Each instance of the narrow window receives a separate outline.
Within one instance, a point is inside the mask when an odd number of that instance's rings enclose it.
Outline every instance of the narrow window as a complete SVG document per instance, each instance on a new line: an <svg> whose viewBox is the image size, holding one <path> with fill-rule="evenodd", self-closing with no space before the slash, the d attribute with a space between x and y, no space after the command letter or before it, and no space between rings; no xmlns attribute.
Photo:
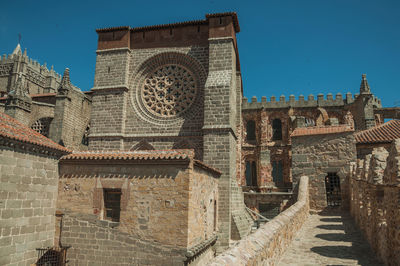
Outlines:
<svg viewBox="0 0 400 266"><path fill-rule="evenodd" d="M254 160L252 163L252 186L257 186L257 172L256 163Z"/></svg>
<svg viewBox="0 0 400 266"><path fill-rule="evenodd" d="M257 174L256 163L255 161L249 162L251 161L246 161L246 167L245 171L246 181L246 186L257 186Z"/></svg>
<svg viewBox="0 0 400 266"><path fill-rule="evenodd" d="M218 230L217 229L217 203L215 199L214 202L214 222L213 220L214 224L214 231Z"/></svg>
<svg viewBox="0 0 400 266"><path fill-rule="evenodd" d="M119 222L120 218L120 208L121 194L121 190L119 189L104 189L104 204L105 210L104 215L104 219L113 221L114 222Z"/></svg>
<svg viewBox="0 0 400 266"><path fill-rule="evenodd" d="M282 124L280 119L274 119L272 123L272 127L273 133L272 140L282 140Z"/></svg>
<svg viewBox="0 0 400 266"><path fill-rule="evenodd" d="M249 122L248 120L246 126L247 140L250 141L256 140L255 129L255 121L251 120Z"/></svg>
<svg viewBox="0 0 400 266"><path fill-rule="evenodd" d="M89 125L88 125L82 137L82 142L81 140L82 145L88 146L89 144L89 140L88 135L89 137L89 131L90 129Z"/></svg>
<svg viewBox="0 0 400 266"><path fill-rule="evenodd" d="M273 182L274 182L276 186L281 185L283 185L283 172L282 161L276 161L272 162L272 172Z"/></svg>

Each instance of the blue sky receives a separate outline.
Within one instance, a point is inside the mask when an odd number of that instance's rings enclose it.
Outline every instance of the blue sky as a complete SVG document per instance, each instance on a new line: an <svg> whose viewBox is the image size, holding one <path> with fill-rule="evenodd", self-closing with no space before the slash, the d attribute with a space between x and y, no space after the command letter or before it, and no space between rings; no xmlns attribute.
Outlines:
<svg viewBox="0 0 400 266"><path fill-rule="evenodd" d="M83 90L88 90L93 86L97 39L96 28L126 25L133 27L201 19L208 13L231 11L237 12L241 29L238 40L245 96L249 98L253 96L272 96L309 94L358 92L362 72L366 74L372 90L381 100L384 106L400 106L400 14L400 0L310 0L240 1L236 0L176 1L43 1L9 1L3 1L0 11L0 54L11 53L18 41L18 33L22 35L21 46L28 49L28 55L43 64L54 65L56 71L62 73L65 67L71 68L71 81Z"/></svg>

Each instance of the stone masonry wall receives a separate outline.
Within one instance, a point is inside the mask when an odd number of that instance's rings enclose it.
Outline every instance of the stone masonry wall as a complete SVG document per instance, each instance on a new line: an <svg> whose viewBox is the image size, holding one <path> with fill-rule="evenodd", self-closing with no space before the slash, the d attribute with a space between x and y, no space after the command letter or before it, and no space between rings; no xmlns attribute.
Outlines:
<svg viewBox="0 0 400 266"><path fill-rule="evenodd" d="M217 221L218 217L217 213L218 195L218 188L217 179L211 178L208 172L196 166L193 171L193 178L190 179L189 188L188 226L190 229L188 233L188 247L191 247L200 243L208 239L216 233L218 226Z"/></svg>
<svg viewBox="0 0 400 266"><path fill-rule="evenodd" d="M400 144L400 140L395 140L392 144L388 152L383 148L377 148L373 150L372 154L366 156L364 160L360 160L350 165L350 171L348 175L349 182L350 202L350 213L377 255L386 265L399 265L400 259L400 231L399 227L400 221L399 194L400 196L400 171L399 166Z"/></svg>
<svg viewBox="0 0 400 266"><path fill-rule="evenodd" d="M355 141L352 132L347 133L315 135L309 135L292 137L292 168L293 182L297 183L301 175L307 175L310 179L310 209L318 211L321 210L327 206L325 182L325 178L328 173L336 173L339 175L342 198L342 202L346 202L348 198L346 176L341 170L350 162L356 160L356 154Z"/></svg>
<svg viewBox="0 0 400 266"><path fill-rule="evenodd" d="M54 118L50 126L49 138L58 143L62 143L67 147L74 150L82 150L81 144L84 133L89 123L90 119L91 102L82 92L71 89L67 96L56 95L56 103L54 113Z"/></svg>
<svg viewBox="0 0 400 266"><path fill-rule="evenodd" d="M250 235L239 241L237 245L221 254L206 265L218 266L223 265L274 265L283 253L305 221L309 213L308 177L304 176L300 178L297 202L272 220L260 227L257 231Z"/></svg>
<svg viewBox="0 0 400 266"><path fill-rule="evenodd" d="M55 211L57 195L58 177L58 168L57 159L49 157L44 155L32 153L24 150L12 149L1 146L0 151L0 225L1 230L0 245L0 265L30 265L36 261L37 257L37 253L36 248L44 248L53 246L55 226Z"/></svg>
<svg viewBox="0 0 400 266"><path fill-rule="evenodd" d="M96 214L99 220L104 218L104 208L103 189L110 188L121 189L121 202L120 223L117 229L139 239L153 241L167 245L174 245L178 247L187 247L188 241L188 235L187 230L188 226L189 188L189 174L185 165L173 164L117 164L109 162L108 164L98 164L91 162L83 164L60 163L59 195L57 205L58 209L65 209L75 212L87 214Z"/></svg>
<svg viewBox="0 0 400 266"><path fill-rule="evenodd" d="M222 172L219 182L219 193L220 195L218 208L219 210L219 225L218 252L222 251L228 247L231 233L232 205L232 179L236 180L236 159L237 137L235 133L237 127L236 110L233 109L236 103L237 96L231 96L236 93L236 87L231 87L235 84L237 67L236 64L236 57L232 39L228 38L222 38L220 39L211 39L209 46L209 72L205 88L204 107L204 125L203 129L204 139L203 143L204 147L204 162L218 169Z"/></svg>
<svg viewBox="0 0 400 266"><path fill-rule="evenodd" d="M118 223L101 220L95 215L85 214L79 214L66 211L62 219L61 232L61 242L62 246L71 246L67 252L67 259L70 265L183 265L186 258L184 249L173 246L167 246L152 242L139 239L133 235L122 232L117 229Z"/></svg>

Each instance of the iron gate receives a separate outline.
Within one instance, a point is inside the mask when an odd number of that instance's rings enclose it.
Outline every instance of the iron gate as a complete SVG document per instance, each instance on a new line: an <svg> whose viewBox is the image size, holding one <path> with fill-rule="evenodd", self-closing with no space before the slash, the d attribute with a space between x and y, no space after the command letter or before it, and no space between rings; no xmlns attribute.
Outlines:
<svg viewBox="0 0 400 266"><path fill-rule="evenodd" d="M62 266L66 265L67 260L66 262L67 249L70 247L53 247L51 248L37 248L38 254L38 259L35 265L40 266Z"/></svg>
<svg viewBox="0 0 400 266"><path fill-rule="evenodd" d="M341 195L340 184L340 180L339 176L335 173L328 173L328 174L325 179L326 192L327 200L327 205L332 207L341 205Z"/></svg>

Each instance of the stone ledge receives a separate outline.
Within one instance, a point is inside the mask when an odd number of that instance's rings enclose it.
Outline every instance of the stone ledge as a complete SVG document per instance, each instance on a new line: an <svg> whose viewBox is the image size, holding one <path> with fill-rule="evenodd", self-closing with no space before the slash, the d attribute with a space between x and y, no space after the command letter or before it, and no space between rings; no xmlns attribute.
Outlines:
<svg viewBox="0 0 400 266"><path fill-rule="evenodd" d="M286 247L290 244L291 240L303 224L309 212L308 187L308 177L302 176L300 179L298 194L298 199L296 203L269 222L263 225L262 227L252 234L239 241L236 246L226 251L207 264L209 265L255 265L262 264L271 265L278 261L278 260L285 250Z"/></svg>

